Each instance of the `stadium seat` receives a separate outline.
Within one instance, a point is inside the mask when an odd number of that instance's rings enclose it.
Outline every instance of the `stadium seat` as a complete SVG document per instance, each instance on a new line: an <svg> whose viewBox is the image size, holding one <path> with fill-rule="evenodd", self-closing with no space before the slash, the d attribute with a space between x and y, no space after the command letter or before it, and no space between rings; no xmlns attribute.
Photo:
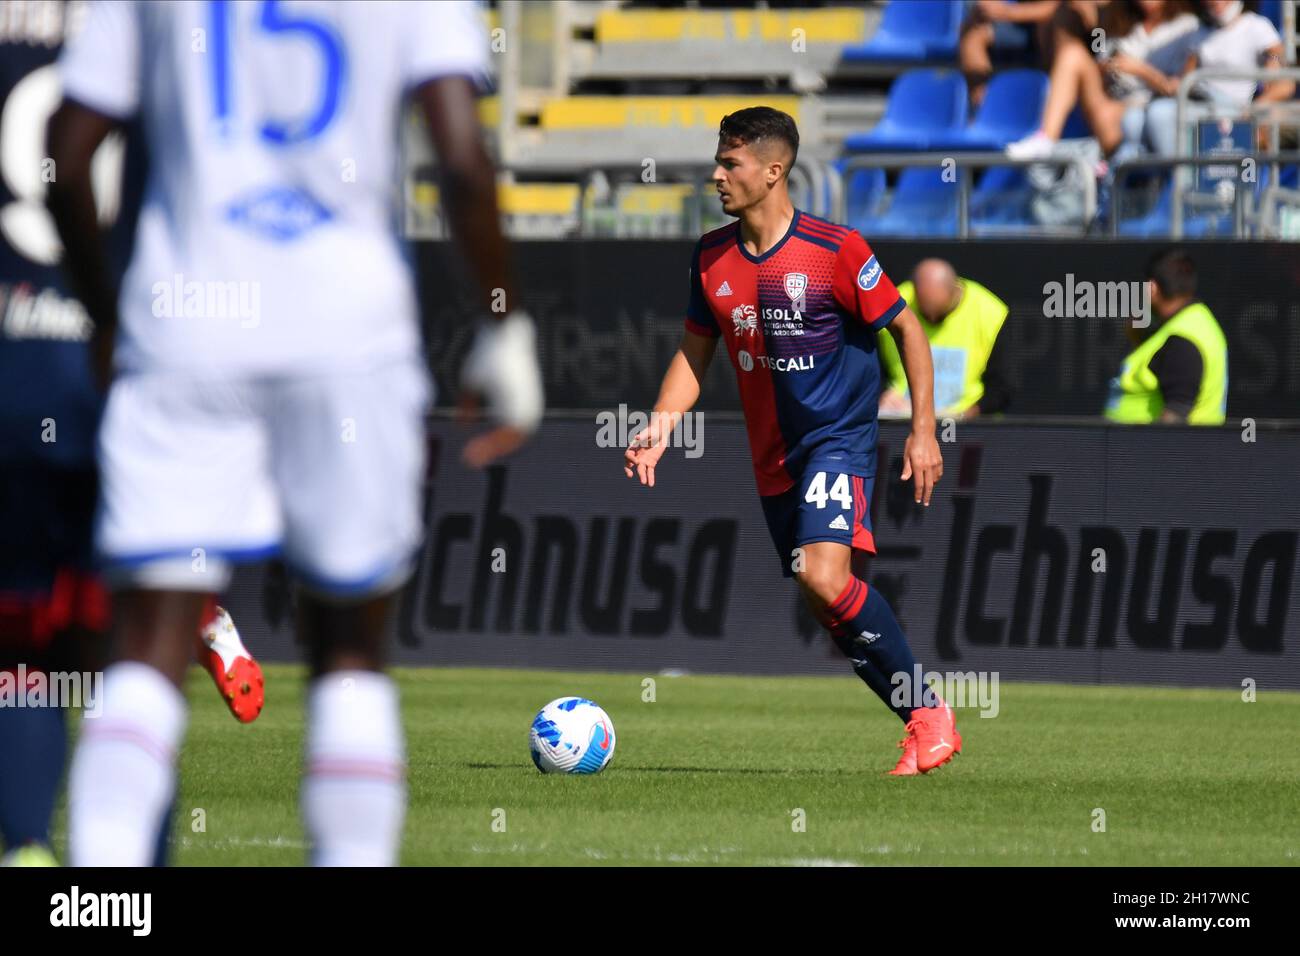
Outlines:
<svg viewBox="0 0 1300 956"><path fill-rule="evenodd" d="M791 95L755 96L723 95L681 96L617 96L580 95L560 97L547 101L541 108L538 125L544 130L617 130L655 128L675 129L702 128L715 130L722 116L742 108L762 104L787 112L798 121L800 113L800 97Z"/></svg>
<svg viewBox="0 0 1300 956"><path fill-rule="evenodd" d="M886 211L880 215L866 215L856 222L851 216L849 225L857 229L870 239L872 235L941 236L956 236L958 229L959 183L943 181L944 170L938 167L907 168L901 172Z"/></svg>
<svg viewBox="0 0 1300 956"><path fill-rule="evenodd" d="M661 43L675 44L697 42L751 43L766 42L788 44L794 29L801 29L807 44L862 42L867 15L861 8L842 7L783 10L711 10L689 9L676 10L615 8L599 10L594 25L594 38L598 44L621 44L631 46Z"/></svg>
<svg viewBox="0 0 1300 956"><path fill-rule="evenodd" d="M789 77L804 70L822 76L833 71L845 46L863 44L881 14L863 5L781 9L641 9L588 3L573 5L587 10L571 13L575 33L569 64L571 82L657 80L682 83L749 80ZM594 6L603 8L595 13L591 43L586 42L581 24ZM557 13L554 20L568 19Z"/></svg>
<svg viewBox="0 0 1300 956"><path fill-rule="evenodd" d="M907 2L892 2L885 7L881 23L874 35L863 45L843 49L843 61L859 63L905 63L950 62L956 55L964 5L946 0L907 0Z"/></svg>
<svg viewBox="0 0 1300 956"><path fill-rule="evenodd" d="M1294 190L1300 187L1300 165L1282 165L1277 185L1282 188ZM1261 192L1270 185L1272 177L1272 165L1265 163L1261 163L1259 177L1259 188Z"/></svg>
<svg viewBox="0 0 1300 956"><path fill-rule="evenodd" d="M987 170L981 175L971 195L970 205L971 227L973 231L1015 231L1020 227L1031 227L1036 224L1030 206L1034 191L1026 178L1024 169L1013 167L995 167Z"/></svg>
<svg viewBox="0 0 1300 956"><path fill-rule="evenodd" d="M1093 133L1080 106L1076 105L1067 118L1060 138L1063 140L1093 137Z"/></svg>
<svg viewBox="0 0 1300 956"><path fill-rule="evenodd" d="M989 82L984 100L971 124L963 130L941 137L931 144L931 149L974 150L1002 150L1009 143L1028 135L1038 129L1048 88L1048 76L1039 70L1014 69L995 74Z"/></svg>
<svg viewBox="0 0 1300 956"><path fill-rule="evenodd" d="M1283 4L1282 0L1260 0L1258 7L1258 13L1270 20L1280 33L1284 33Z"/></svg>
<svg viewBox="0 0 1300 956"><path fill-rule="evenodd" d="M567 235L579 226L581 188L577 183L559 182L540 182L536 183L498 183L498 208L512 234L525 237L544 238L557 238ZM439 185L431 182L414 182L411 187L406 212L408 234L426 237L443 235L442 210Z"/></svg>
<svg viewBox="0 0 1300 956"><path fill-rule="evenodd" d="M1121 236L1138 238L1170 236L1172 228L1172 180L1165 183L1153 208L1145 215L1120 222L1118 231ZM1233 210L1229 207L1222 211L1199 211L1185 207L1183 225L1183 236L1189 238L1232 237L1234 232Z"/></svg>
<svg viewBox="0 0 1300 956"><path fill-rule="evenodd" d="M871 131L846 137L845 148L857 151L909 150L920 151L927 150L936 134L950 135L964 127L967 119L967 85L960 72L945 70L913 70L901 74L891 86L884 116Z"/></svg>
<svg viewBox="0 0 1300 956"><path fill-rule="evenodd" d="M846 160L840 160L834 164L836 169L844 178L846 213L847 222L851 224L865 221L878 214L887 194L886 177L883 170L875 167L857 167L845 174Z"/></svg>

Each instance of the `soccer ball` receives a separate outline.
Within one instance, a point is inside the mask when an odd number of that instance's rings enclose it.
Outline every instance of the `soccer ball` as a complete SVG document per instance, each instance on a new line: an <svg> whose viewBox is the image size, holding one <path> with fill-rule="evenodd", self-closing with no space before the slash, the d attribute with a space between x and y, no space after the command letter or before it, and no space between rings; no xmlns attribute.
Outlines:
<svg viewBox="0 0 1300 956"><path fill-rule="evenodd" d="M615 748L615 735L612 722L604 710L591 700L577 697L563 697L550 702L538 712L530 727L530 751L534 764L544 773L590 774L599 772L611 761Z"/></svg>

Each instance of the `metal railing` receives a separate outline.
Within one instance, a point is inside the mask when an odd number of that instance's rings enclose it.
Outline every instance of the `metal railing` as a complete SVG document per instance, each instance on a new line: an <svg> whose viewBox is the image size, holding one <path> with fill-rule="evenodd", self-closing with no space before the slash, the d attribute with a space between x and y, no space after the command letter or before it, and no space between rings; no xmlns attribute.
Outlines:
<svg viewBox="0 0 1300 956"><path fill-rule="evenodd" d="M629 161L621 163L599 163L576 168L572 165L557 164L552 167L529 165L521 169L504 165L499 171L509 180L519 182L522 173L532 180L553 176L553 181L578 183L578 205L574 212L574 227L566 227L563 232L578 239L609 235L596 229L603 213L610 213L616 223L621 221L617 207L603 207L593 204L592 197L600 191L596 187L603 183L613 198L621 187L644 187L648 189L670 185L690 185L696 187L684 200L684 221L678 233L697 237L704 231L705 203L717 201L708 189L716 164L709 162L656 162L649 179L644 162ZM830 218L842 203L842 183L831 167L824 162L800 159L791 170L790 189L795 205L815 215ZM417 238L440 238L447 234L442 208L438 208L425 215L423 228L415 228L414 193L416 183L412 170L407 169L404 193L406 235ZM649 214L634 214L631 219L638 223L653 216ZM435 171L431 163L425 172Z"/></svg>
<svg viewBox="0 0 1300 956"><path fill-rule="evenodd" d="M1083 156L1064 156L1039 159L1012 159L1002 152L957 153L953 152L930 152L926 153L876 153L856 154L844 159L842 171L835 178L840 182L839 203L834 209L835 222L847 222L847 179L852 172L865 168L894 169L938 167L957 170L999 167L1025 168L1046 166L1060 168L1074 167L1080 170L1081 195L1083 202L1080 231L1085 231L1096 215L1097 207L1096 175L1094 166ZM970 238L970 203L973 176L956 176L954 184L958 194L958 238Z"/></svg>
<svg viewBox="0 0 1300 956"><path fill-rule="evenodd" d="M1282 35L1284 46L1285 60L1288 65L1294 64L1297 40L1297 0L1284 0L1282 7Z"/></svg>
<svg viewBox="0 0 1300 956"><path fill-rule="evenodd" d="M1282 80L1300 80L1300 66L1274 69L1260 68L1249 69L1197 68L1182 76L1176 95L1175 129L1178 157L1192 157L1192 152L1188 124L1188 109L1193 91L1202 80L1253 80L1257 84ZM1170 232L1177 238L1181 238L1182 232L1183 204L1182 197L1187 188L1181 177L1175 174L1173 188L1173 207ZM1276 148L1282 122L1278 113L1290 109L1294 111L1294 121L1300 125L1300 105L1287 101L1264 104L1274 110L1274 118L1270 125L1272 132L1272 145ZM1218 115L1229 111L1209 101L1197 101L1209 106ZM1251 103L1239 111L1243 115L1258 111L1258 104Z"/></svg>
<svg viewBox="0 0 1300 956"><path fill-rule="evenodd" d="M602 176L612 185L642 185L650 187L671 183L688 183L698 187L689 198L688 234L698 236L703 232L703 204L708 197L703 188L709 184L716 163L684 163L656 162L653 180L644 180L644 162L629 162L624 164L603 164L587 168L581 176L581 204L579 236L586 237L592 234L592 221L587 200L597 176ZM796 205L816 215L828 217L835 207L839 183L823 163L798 160L791 169L790 191ZM537 171L530 167L529 174Z"/></svg>
<svg viewBox="0 0 1300 956"><path fill-rule="evenodd" d="M1257 208L1264 208L1279 195L1286 196L1295 192L1278 186L1282 165L1300 162L1300 152L1252 152L1213 155L1170 157L1146 156L1126 161L1115 167L1109 232L1112 237L1119 235L1118 198L1127 179L1139 170L1236 165L1240 167L1243 160L1253 160L1257 174L1264 165L1270 167L1271 173L1268 187L1260 198ZM1238 177L1232 200L1234 229L1234 238L1246 238L1246 227L1250 212L1246 206L1255 204L1252 190L1240 188L1246 182ZM1183 206L1188 194L1175 183L1171 187L1170 237L1174 239L1183 239ZM1215 209L1223 209L1223 202L1205 197L1205 204Z"/></svg>

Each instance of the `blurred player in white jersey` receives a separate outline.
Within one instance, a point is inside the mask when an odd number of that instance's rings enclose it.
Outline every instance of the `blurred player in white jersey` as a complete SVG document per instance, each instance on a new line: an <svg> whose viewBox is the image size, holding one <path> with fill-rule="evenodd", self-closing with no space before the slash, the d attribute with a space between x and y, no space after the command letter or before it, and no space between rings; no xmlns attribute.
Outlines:
<svg viewBox="0 0 1300 956"><path fill-rule="evenodd" d="M420 493L429 385L422 357L413 279L397 235L398 122L408 94L420 104L439 156L449 217L488 304L497 289L514 305L490 164L476 114L475 82L487 72L486 40L475 6L467 3L139 2L94 3L85 28L60 59L65 100L49 126L49 153L59 173L48 199L67 250L65 264L95 323L100 360L114 375L99 440L103 487L95 543L113 587L117 661L105 673L103 716L84 725L69 783L69 851L76 865L139 865L148 861L157 822L175 789L174 764L187 716L179 686L205 595L224 589L234 561L278 553L303 584L298 618L312 666L302 806L316 864L395 864L405 807L404 748L395 687L382 672L384 628L391 595L407 579L421 536ZM531 319L518 309L481 327L465 368L465 384L486 399L501 424L468 446L467 457L482 463L519 445L541 419L542 400ZM113 126L140 114L152 162L133 255L119 294L110 284L95 233L89 159Z"/></svg>

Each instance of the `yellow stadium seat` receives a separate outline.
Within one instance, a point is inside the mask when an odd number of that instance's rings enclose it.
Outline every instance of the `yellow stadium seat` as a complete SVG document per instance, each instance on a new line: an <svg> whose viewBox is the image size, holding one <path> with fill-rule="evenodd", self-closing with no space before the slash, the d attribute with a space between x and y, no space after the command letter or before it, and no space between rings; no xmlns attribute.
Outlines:
<svg viewBox="0 0 1300 956"><path fill-rule="evenodd" d="M575 183L529 183L525 184L503 184L497 192L501 211L507 215L567 216L577 214L581 188Z"/></svg>
<svg viewBox="0 0 1300 956"><path fill-rule="evenodd" d="M803 39L808 43L846 44L864 42L867 16L862 8L833 7L782 11L635 10L603 10L596 17L595 38L598 43L666 43L697 40L749 42L786 42L796 37L795 30L804 30Z"/></svg>
<svg viewBox="0 0 1300 956"><path fill-rule="evenodd" d="M625 188L618 196L618 210L620 214L649 216L682 215L685 209L685 204L696 188L692 184L677 183L658 185L637 185Z"/></svg>
<svg viewBox="0 0 1300 956"><path fill-rule="evenodd" d="M560 216L577 215L581 187L573 183L538 183L512 184L504 183L498 186L498 203L503 215ZM420 182L415 185L413 198L415 205L427 208L437 208L440 198L440 192L436 183Z"/></svg>
<svg viewBox="0 0 1300 956"><path fill-rule="evenodd" d="M577 130L635 128L716 128L724 115L749 106L768 105L788 113L798 122L800 97L785 95L771 96L755 95L751 96L574 96L550 100L541 109L540 124L543 130Z"/></svg>

